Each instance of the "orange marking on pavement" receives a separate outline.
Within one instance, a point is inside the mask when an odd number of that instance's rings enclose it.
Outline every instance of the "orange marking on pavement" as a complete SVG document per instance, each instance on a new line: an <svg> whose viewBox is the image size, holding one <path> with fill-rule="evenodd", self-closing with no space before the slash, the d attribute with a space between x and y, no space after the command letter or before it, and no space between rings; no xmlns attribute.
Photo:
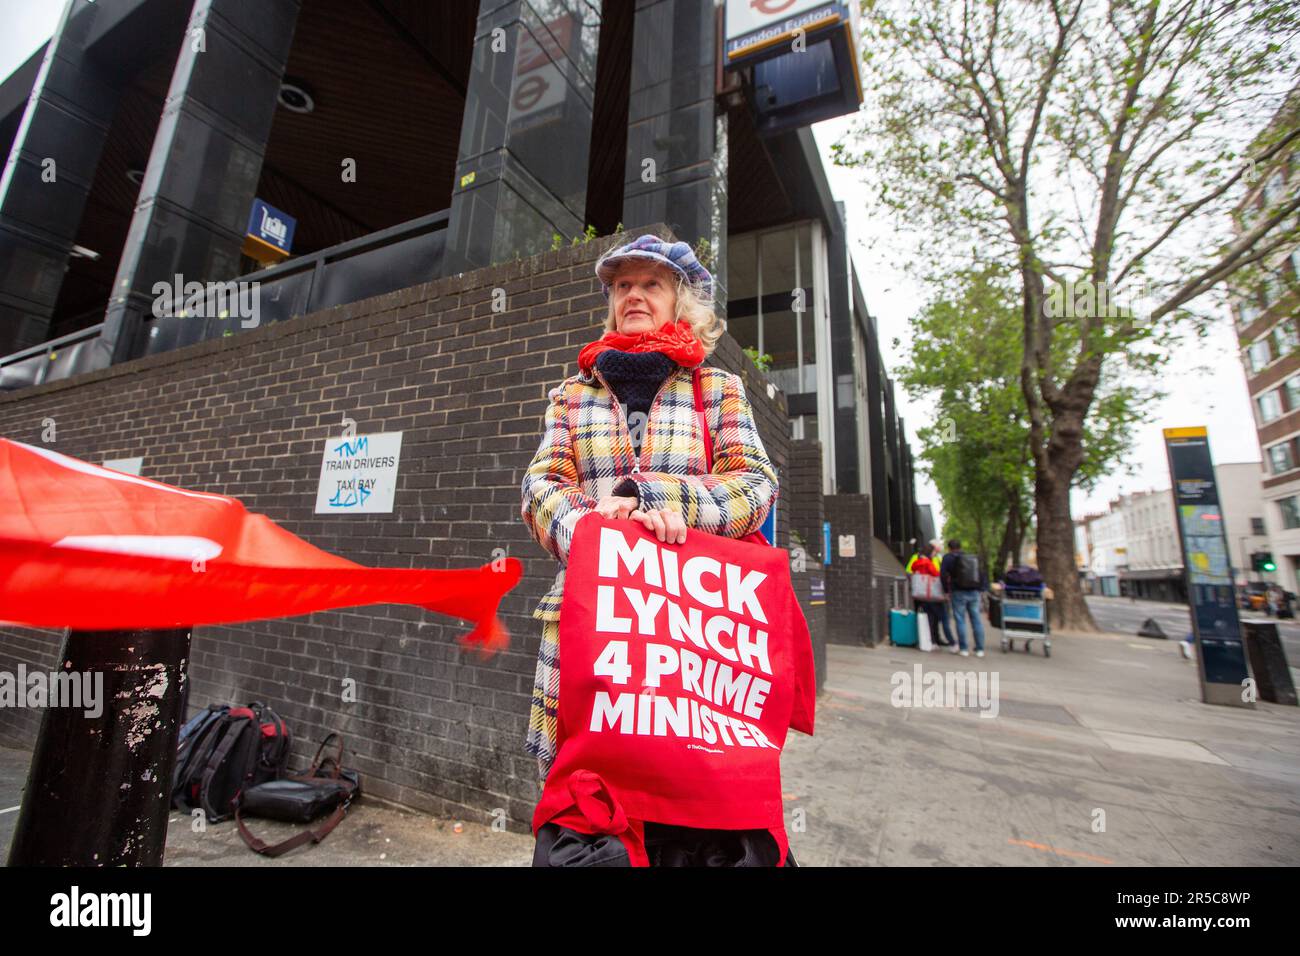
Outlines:
<svg viewBox="0 0 1300 956"><path fill-rule="evenodd" d="M865 704L844 702L831 700L825 702L824 706L831 709L861 711L865 710Z"/></svg>
<svg viewBox="0 0 1300 956"><path fill-rule="evenodd" d="M1009 839L1009 843L1049 852L1058 855L1077 857L1111 865L1114 861L1102 857L1080 852L1056 849L1048 845L1021 840Z"/></svg>
<svg viewBox="0 0 1300 956"><path fill-rule="evenodd" d="M1051 735L1013 728L1004 726L998 727L994 726L990 726L990 730L1006 733L1019 736L1052 741L1060 740L1061 738Z"/></svg>

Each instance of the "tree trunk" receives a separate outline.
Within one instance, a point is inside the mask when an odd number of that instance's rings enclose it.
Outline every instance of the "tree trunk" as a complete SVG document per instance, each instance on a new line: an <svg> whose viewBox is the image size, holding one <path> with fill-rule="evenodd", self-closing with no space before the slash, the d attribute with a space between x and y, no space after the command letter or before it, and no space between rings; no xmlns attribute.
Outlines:
<svg viewBox="0 0 1300 956"><path fill-rule="evenodd" d="M1020 533L1020 497L1017 491L1013 490L1008 493L1008 510L1001 543L998 549L996 567L990 569L990 578L999 578L1007 567L1008 559L1014 556ZM1018 564L1018 559L1012 563Z"/></svg>
<svg viewBox="0 0 1300 956"><path fill-rule="evenodd" d="M1027 519L1022 512L1018 520L1016 533L1012 543L1011 552L1013 565L1018 565L1022 564L1023 560L1024 539L1027 526Z"/></svg>
<svg viewBox="0 0 1300 956"><path fill-rule="evenodd" d="M1037 473L1035 485L1037 513L1037 546L1040 570L1054 594L1052 605L1052 627L1091 632L1098 629L1084 598L1074 558L1074 536L1069 499L1072 474L1058 475L1053 472L1065 469L1050 467Z"/></svg>

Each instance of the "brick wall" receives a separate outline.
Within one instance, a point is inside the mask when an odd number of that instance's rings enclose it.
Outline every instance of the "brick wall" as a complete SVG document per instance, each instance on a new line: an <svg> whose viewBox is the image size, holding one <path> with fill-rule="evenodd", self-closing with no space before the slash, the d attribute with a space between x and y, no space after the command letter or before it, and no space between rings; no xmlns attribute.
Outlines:
<svg viewBox="0 0 1300 956"><path fill-rule="evenodd" d="M870 496L853 494L824 495L824 518L831 523L831 562L826 568L827 616L826 634L828 642L869 646L872 642L871 622L873 562ZM855 535L855 557L840 557L838 542L840 535Z"/></svg>
<svg viewBox="0 0 1300 956"><path fill-rule="evenodd" d="M827 670L826 651L827 613L825 597L825 569L823 565L823 542L822 447L818 440L800 439L791 442L789 474L784 483L785 493L791 501L790 529L804 543L806 572L795 575L797 592L813 637L818 691L824 686ZM812 584L814 580L821 584L819 603L813 604Z"/></svg>
<svg viewBox="0 0 1300 956"><path fill-rule="evenodd" d="M535 761L522 750L540 630L530 611L554 578L555 564L530 537L519 517L521 475L537 448L549 388L576 370L577 349L599 334L605 303L592 269L609 239L453 277L0 397L0 434L36 445L52 419L55 450L93 462L143 455L143 476L197 490L230 494L318 547L370 566L441 568L481 566L501 547L525 562L525 577L501 608L513 638L509 649L486 663L463 655L453 640L466 627L412 607L385 605L234 626L200 628L193 637L190 712L212 701L264 700L275 703L297 734L293 766L302 768L327 730L341 730L370 794L419 809L486 820L494 808L505 808L514 829L525 828L538 794ZM356 420L358 433L404 431L393 514L324 516L313 514L323 441L342 432L344 417ZM769 395L763 378L728 336L711 362L743 375L766 448L783 476L789 472L789 428L782 394ZM0 628L0 669L49 668L58 658L60 633ZM38 730L39 711L0 709L0 740L30 746ZM779 496L778 545L787 546L791 497ZM356 680L358 702L342 703L343 678ZM505 289L507 311L492 311L492 290Z"/></svg>

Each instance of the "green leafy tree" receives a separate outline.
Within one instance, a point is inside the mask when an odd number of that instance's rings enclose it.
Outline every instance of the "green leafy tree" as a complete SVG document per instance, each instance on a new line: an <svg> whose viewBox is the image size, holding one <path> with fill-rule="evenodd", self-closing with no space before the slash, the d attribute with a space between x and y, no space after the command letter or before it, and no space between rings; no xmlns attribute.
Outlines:
<svg viewBox="0 0 1300 956"><path fill-rule="evenodd" d="M929 409L932 424L917 430L922 446L920 456L940 495L945 516L944 539L957 537L996 573L1017 550L1027 516L1029 463L1027 418L1016 385L1018 344L1014 294L1007 281L992 271L955 273L911 323L907 359L898 373L900 383Z"/></svg>
<svg viewBox="0 0 1300 956"><path fill-rule="evenodd" d="M1113 386L1132 371L1153 372L1188 328L1204 334L1210 315L1193 310L1240 272L1265 261L1297 240L1300 197L1289 195L1239 235L1231 235L1229 214L1246 178L1291 148L1300 132L1284 123L1259 141L1250 136L1274 115L1294 81L1300 10L1293 2L1189 0L863 0L864 87L870 99L854 144L836 144L837 162L870 170L881 201L929 237L920 270L949 273L955 264L999 263L1017 276L1020 310L1020 386L1028 419L1039 563L1054 591L1057 626L1095 628L1077 580L1069 497L1096 446L1122 441L1123 416L1108 422L1104 416L1128 407Z"/></svg>

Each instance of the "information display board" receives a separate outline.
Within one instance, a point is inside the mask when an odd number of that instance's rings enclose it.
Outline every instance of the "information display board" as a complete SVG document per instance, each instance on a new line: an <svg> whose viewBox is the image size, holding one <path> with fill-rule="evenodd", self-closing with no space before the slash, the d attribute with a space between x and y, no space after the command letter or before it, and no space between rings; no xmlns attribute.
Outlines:
<svg viewBox="0 0 1300 956"><path fill-rule="evenodd" d="M1197 655L1203 698L1208 703L1253 707L1254 695L1248 691L1249 675L1225 530L1206 428L1199 427L1164 429L1192 623L1198 649Z"/></svg>

